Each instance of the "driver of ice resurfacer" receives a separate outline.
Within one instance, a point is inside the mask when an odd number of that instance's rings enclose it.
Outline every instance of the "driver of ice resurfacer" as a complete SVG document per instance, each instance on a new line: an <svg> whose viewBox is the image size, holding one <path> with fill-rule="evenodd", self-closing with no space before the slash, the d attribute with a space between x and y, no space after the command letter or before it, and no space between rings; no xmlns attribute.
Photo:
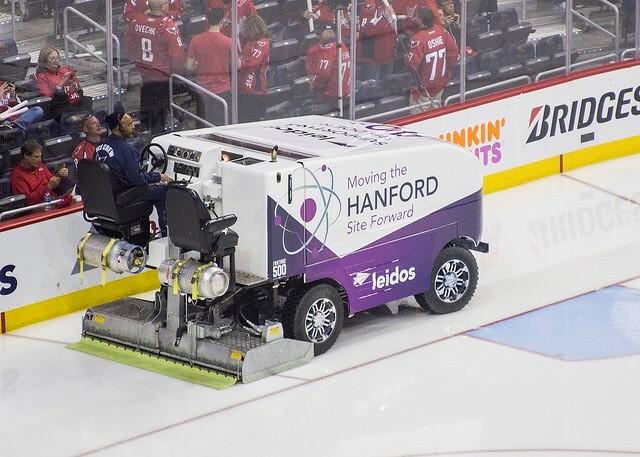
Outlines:
<svg viewBox="0 0 640 457"><path fill-rule="evenodd" d="M135 135L134 119L122 109L117 109L105 119L111 134L96 148L95 159L106 163L116 178L125 186L146 186L147 190L134 201L147 201L152 202L157 211L160 230L163 237L167 235L165 203L166 197L166 183L173 181L170 176L156 172L141 171L139 167L139 155L135 147L126 141Z"/></svg>

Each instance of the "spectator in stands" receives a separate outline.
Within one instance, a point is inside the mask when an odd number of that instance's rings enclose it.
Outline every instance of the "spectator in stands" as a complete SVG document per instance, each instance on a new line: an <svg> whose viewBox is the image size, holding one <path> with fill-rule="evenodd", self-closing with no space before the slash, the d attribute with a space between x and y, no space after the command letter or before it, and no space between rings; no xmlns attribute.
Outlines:
<svg viewBox="0 0 640 457"><path fill-rule="evenodd" d="M83 119L82 124L82 129L85 135L85 136L76 146L72 154L76 167L79 160L86 159L94 159L95 151L101 140L102 126L96 116L90 115Z"/></svg>
<svg viewBox="0 0 640 457"><path fill-rule="evenodd" d="M68 169L64 166L55 172L55 176L42 162L42 154L43 148L37 141L30 139L24 142L21 148L23 158L13 170L10 177L11 189L14 194L24 194L26 197L26 205L32 205L44 202L48 197L52 198L60 196L65 191L58 191L66 187L65 182L68 176Z"/></svg>
<svg viewBox="0 0 640 457"><path fill-rule="evenodd" d="M140 110L141 122L145 129L155 134L165 130L169 109L169 76L174 73L181 73L184 68L185 55L179 29L173 19L168 16L169 0L149 0L149 13L134 17L128 27L125 37L125 42L130 54L134 59L136 68L142 77L142 85L140 93Z"/></svg>
<svg viewBox="0 0 640 457"><path fill-rule="evenodd" d="M231 38L231 19L232 15L231 10L231 0L208 0L209 9L222 8L225 13L221 23L221 33ZM248 17L257 15L255 6L252 0L237 0L237 10L238 30L241 30L242 24Z"/></svg>
<svg viewBox="0 0 640 457"><path fill-rule="evenodd" d="M332 7L330 3L337 6L345 6L344 12L342 19L341 29L343 40L346 40L350 34L350 29L349 14L346 7L349 3L344 0L336 0L332 2L331 1L319 0L311 10L304 11L303 16L306 19L314 19L314 30L316 29L320 31L328 24L335 26L336 20L336 12L334 7Z"/></svg>
<svg viewBox="0 0 640 457"><path fill-rule="evenodd" d="M190 43L186 63L187 71L196 73L196 81L199 85L222 98L227 102L228 107L231 103L231 52L232 40L221 32L222 24L225 12L222 8L213 8L208 11L207 17L209 26L208 30L193 37ZM213 100L207 95L197 97L197 112L198 116L216 125L224 125L224 112L221 103Z"/></svg>
<svg viewBox="0 0 640 457"><path fill-rule="evenodd" d="M268 86L267 77L267 72L270 53L270 43L267 37L268 33L267 27L261 16L249 16L243 24L243 43L241 58L241 69L239 73L239 108L238 113L240 122L249 122L259 120L264 116L265 106L264 98Z"/></svg>
<svg viewBox="0 0 640 457"><path fill-rule="evenodd" d="M440 14L441 25L452 35L457 44L460 42L461 27L460 16L455 10L455 5L453 0L442 0L438 3L441 9L439 10Z"/></svg>
<svg viewBox="0 0 640 457"><path fill-rule="evenodd" d="M20 103L20 99L16 95L15 86L6 82L0 81L0 127L7 127L12 128L14 124L25 131L29 125L41 121L45 113L41 107L37 107L28 108L24 107L16 111L19 114L8 114L7 111L11 112L11 108Z"/></svg>
<svg viewBox="0 0 640 457"><path fill-rule="evenodd" d="M385 6L382 0L365 0L360 13L360 24L358 40L358 71L360 75L358 79L363 80L380 80L391 74L393 70L393 63L396 52L397 31L392 9Z"/></svg>
<svg viewBox="0 0 640 457"><path fill-rule="evenodd" d="M133 118L122 110L117 110L107 116L106 121L111 133L107 139L96 148L95 159L106 163L117 180L124 186L130 187L139 186L146 186L146 190L134 200L139 201L149 201L155 206L158 216L160 229L163 236L167 235L165 206L166 194L166 188L165 184L173 180L167 175L156 172L142 172L139 168L139 155L134 146L126 141L135 135L135 130Z"/></svg>
<svg viewBox="0 0 640 457"><path fill-rule="evenodd" d="M149 12L149 4L148 0L126 0L124 8L123 19L127 22L131 22L139 16L142 16ZM181 0L170 0L167 16L176 21L180 20L184 9Z"/></svg>
<svg viewBox="0 0 640 457"><path fill-rule="evenodd" d="M325 102L330 103L337 101L339 96L338 91L338 64L337 49L338 45L333 27L327 23L320 32L319 40L317 44L311 46L307 52L306 63L306 70L311 82L311 86L314 90L318 99ZM350 59L349 50L344 44L340 44L342 51L341 73L342 77L342 96L346 98L350 93L350 70L349 72Z"/></svg>
<svg viewBox="0 0 640 457"><path fill-rule="evenodd" d="M392 6L398 20L398 33L405 33L410 36L414 33L418 31L419 27L417 20L417 11L421 8L427 8L431 10L434 16L438 18L438 22L440 21L438 9L435 0L392 0Z"/></svg>
<svg viewBox="0 0 640 457"><path fill-rule="evenodd" d="M60 65L60 55L58 49L51 47L46 47L41 50L38 60L38 67L36 71L36 79L41 95L52 98L51 106L48 115L53 118L59 121L62 113L69 113L92 110L92 99L84 96L76 72L73 68Z"/></svg>
<svg viewBox="0 0 640 457"><path fill-rule="evenodd" d="M443 89L451 78L452 69L459 59L459 53L458 48L452 36L439 24L435 23L433 12L427 8L419 8L417 14L417 23L420 29L411 37L410 50L405 57L405 61L415 79L416 87L412 88L411 95L411 104L415 105L411 112L413 114L423 112L431 108L428 103L432 100L441 101Z"/></svg>

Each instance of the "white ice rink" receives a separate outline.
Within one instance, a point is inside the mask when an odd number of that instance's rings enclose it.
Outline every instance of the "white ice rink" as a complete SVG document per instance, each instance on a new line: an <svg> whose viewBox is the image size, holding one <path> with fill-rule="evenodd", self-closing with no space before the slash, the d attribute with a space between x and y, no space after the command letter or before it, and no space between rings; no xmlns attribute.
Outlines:
<svg viewBox="0 0 640 457"><path fill-rule="evenodd" d="M423 312L413 300L405 302L397 315L358 315L348 321L334 348L305 366L258 382L217 391L65 349L65 344L80 339L81 312L0 336L0 456L276 456L280 457L521 456L640 455L640 155L586 168L486 196L484 241L491 243L491 253L479 254L480 286L470 305L459 313L436 317Z"/></svg>

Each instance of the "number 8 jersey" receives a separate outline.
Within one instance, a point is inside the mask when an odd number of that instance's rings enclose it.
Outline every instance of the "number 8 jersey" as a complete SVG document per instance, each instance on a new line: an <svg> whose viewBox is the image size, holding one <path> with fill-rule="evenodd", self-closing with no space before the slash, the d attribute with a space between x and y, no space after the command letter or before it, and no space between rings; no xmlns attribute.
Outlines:
<svg viewBox="0 0 640 457"><path fill-rule="evenodd" d="M183 72L185 57L180 33L174 21L168 17L153 16L147 13L146 15L140 15L131 21L128 25L125 39L127 48L131 56L135 61L136 68L141 75L144 82L151 81L164 81L168 79L170 74Z"/></svg>

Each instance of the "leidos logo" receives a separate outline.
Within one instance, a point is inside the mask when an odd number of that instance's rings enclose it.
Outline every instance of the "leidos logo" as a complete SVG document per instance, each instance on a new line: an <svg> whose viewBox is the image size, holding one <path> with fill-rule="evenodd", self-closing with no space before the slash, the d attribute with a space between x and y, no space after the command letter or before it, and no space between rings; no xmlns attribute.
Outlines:
<svg viewBox="0 0 640 457"><path fill-rule="evenodd" d="M602 95L597 100L594 96L572 101L570 105L562 104L554 106L546 105L537 106L531 110L529 124L530 132L526 144L532 143L548 137L553 137L557 134L562 134L589 127L595 122L599 124L607 123L615 119L623 119L631 115L636 116L640 115L640 86L625 88L617 92L608 92Z"/></svg>
<svg viewBox="0 0 640 457"><path fill-rule="evenodd" d="M415 280L415 267L411 267L408 269L401 269L397 265L394 270L390 273L388 269L386 269L384 274L373 273L372 278L372 290L385 288L409 281Z"/></svg>

